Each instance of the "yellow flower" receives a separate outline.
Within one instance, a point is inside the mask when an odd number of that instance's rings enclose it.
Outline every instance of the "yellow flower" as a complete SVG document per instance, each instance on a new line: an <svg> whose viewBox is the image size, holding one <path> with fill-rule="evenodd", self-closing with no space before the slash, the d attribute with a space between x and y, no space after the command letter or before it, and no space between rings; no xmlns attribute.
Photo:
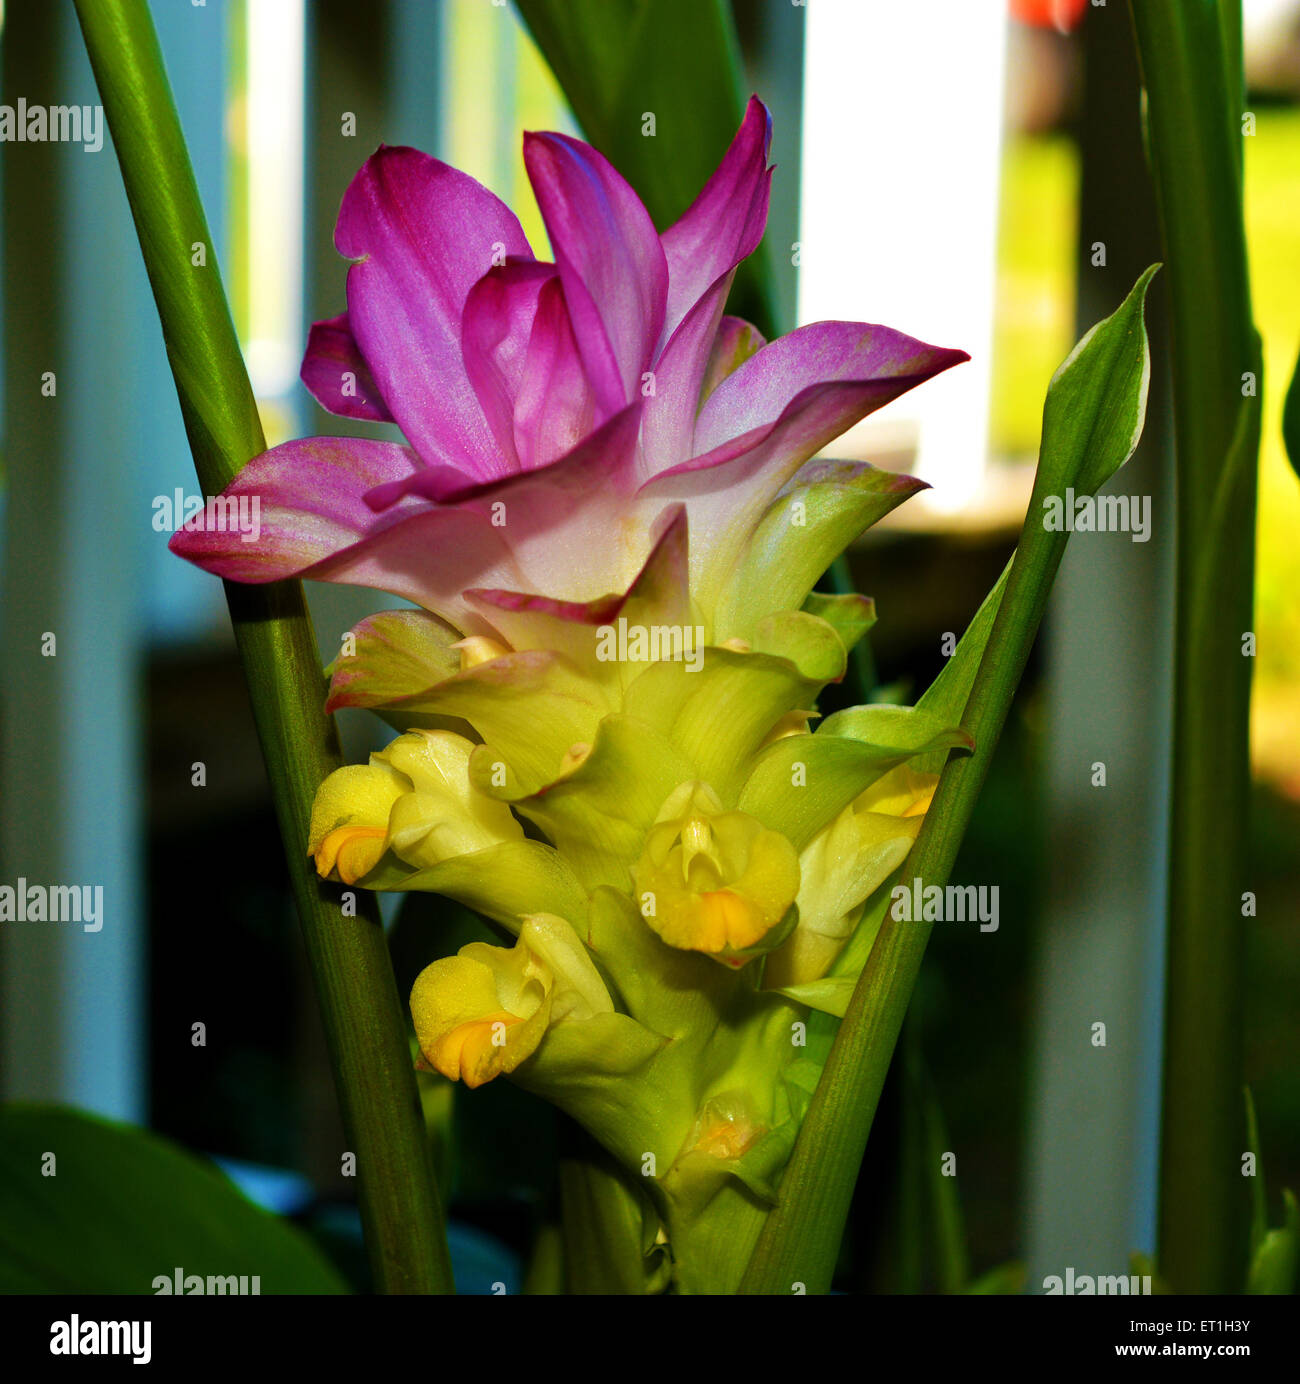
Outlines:
<svg viewBox="0 0 1300 1384"><path fill-rule="evenodd" d="M904 860L916 838L937 785L938 775L917 773L903 765L874 782L813 839L800 855L801 877L797 925L783 946L768 957L764 975L765 988L781 988L823 978L852 933L865 900Z"/></svg>
<svg viewBox="0 0 1300 1384"><path fill-rule="evenodd" d="M427 1062L445 1076L475 1088L502 1073L510 1073L535 1053L548 1029L565 1022L585 1020L602 1013L613 1013L613 1005L604 983L570 924L554 914L536 914L526 917L512 949L472 942L454 956L434 962L417 977L410 1002L418 1043Z"/></svg>
<svg viewBox="0 0 1300 1384"><path fill-rule="evenodd" d="M374 869L388 849L414 868L433 866L448 858L524 837L508 806L481 793L469 781L468 766L475 744L446 730L416 730L398 737L382 751L372 754L367 765L346 766L332 773L319 788L313 805L308 848L322 877L335 877L349 885Z"/></svg>
<svg viewBox="0 0 1300 1384"><path fill-rule="evenodd" d="M786 918L799 886L799 861L789 839L764 827L757 819L740 811L725 811L715 792L703 782L682 783L663 805L633 873L643 918L665 943L678 949L702 951L734 967L781 940L777 928Z"/></svg>

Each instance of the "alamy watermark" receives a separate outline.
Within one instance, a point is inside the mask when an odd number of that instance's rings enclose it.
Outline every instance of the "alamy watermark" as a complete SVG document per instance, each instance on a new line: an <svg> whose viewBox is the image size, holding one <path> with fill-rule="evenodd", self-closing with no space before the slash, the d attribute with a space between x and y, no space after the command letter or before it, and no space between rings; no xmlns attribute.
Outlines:
<svg viewBox="0 0 1300 1384"><path fill-rule="evenodd" d="M158 1275L152 1281L154 1295L261 1295L260 1275L208 1275L186 1274L181 1267L176 1267L171 1275Z"/></svg>
<svg viewBox="0 0 1300 1384"><path fill-rule="evenodd" d="M103 926L103 885L51 885L29 884L23 876L18 878L16 885L0 884L0 922L69 922L80 924L85 932L99 932Z"/></svg>
<svg viewBox="0 0 1300 1384"><path fill-rule="evenodd" d="M983 885L924 885L918 877L909 884L901 883L891 889L891 915L896 922L979 922L981 932L997 932L999 925L999 887Z"/></svg>
<svg viewBox="0 0 1300 1384"><path fill-rule="evenodd" d="M658 625L654 626L630 625L625 617L619 617L615 625L603 625L597 628L596 658L603 662L645 662L676 661L685 663L687 671L698 672L703 668L705 633L703 626Z"/></svg>
<svg viewBox="0 0 1300 1384"><path fill-rule="evenodd" d="M239 533L242 543L256 542L260 536L260 495L251 494L211 496L187 495L178 487L172 495L156 496L152 502L153 515L152 526L157 532L171 532L182 528L187 532L209 531Z"/></svg>
<svg viewBox="0 0 1300 1384"><path fill-rule="evenodd" d="M1151 497L1122 494L1098 495L1076 494L1073 488L1067 488L1064 496L1048 495L1043 498L1044 529L1049 532L1128 532L1134 543L1145 543L1150 539Z"/></svg>
<svg viewBox="0 0 1300 1384"><path fill-rule="evenodd" d="M55 1355L130 1355L136 1364L148 1364L151 1359L151 1322L127 1320L114 1321L82 1320L78 1314L72 1314L68 1320L56 1320L51 1325L50 1354Z"/></svg>
<svg viewBox="0 0 1300 1384"><path fill-rule="evenodd" d="M55 106L29 105L25 98L19 97L16 106L0 105L0 142L39 142L82 143L86 153L97 153L103 148L103 106Z"/></svg>
<svg viewBox="0 0 1300 1384"><path fill-rule="evenodd" d="M1076 1275L1073 1266L1067 1266L1064 1277L1052 1274L1043 1279L1044 1295L1150 1295L1152 1291L1152 1278L1148 1275L1096 1275Z"/></svg>

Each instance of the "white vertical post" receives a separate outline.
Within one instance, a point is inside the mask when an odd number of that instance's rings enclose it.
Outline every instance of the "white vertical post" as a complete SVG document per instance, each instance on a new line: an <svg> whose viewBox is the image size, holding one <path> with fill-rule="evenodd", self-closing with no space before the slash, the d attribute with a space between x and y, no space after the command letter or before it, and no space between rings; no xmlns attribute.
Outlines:
<svg viewBox="0 0 1300 1384"><path fill-rule="evenodd" d="M973 360L892 404L880 420L866 419L840 446L844 456L916 449L915 472L936 487L931 502L955 510L981 488L987 453L1006 24L1005 5L956 0L815 0L806 7L799 320L846 319L885 324L939 345L967 349Z"/></svg>

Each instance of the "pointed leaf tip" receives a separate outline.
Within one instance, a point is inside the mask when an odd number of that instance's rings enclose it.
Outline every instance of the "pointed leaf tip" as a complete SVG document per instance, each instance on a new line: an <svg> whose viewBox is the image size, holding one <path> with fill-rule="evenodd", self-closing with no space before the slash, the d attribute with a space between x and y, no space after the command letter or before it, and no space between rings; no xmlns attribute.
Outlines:
<svg viewBox="0 0 1300 1384"><path fill-rule="evenodd" d="M1161 265L1156 263L1147 268L1116 311L1090 329L1067 356L1050 383L1044 410L1037 491L1039 495L1062 495L1068 487L1078 494L1095 494L1131 456L1141 436L1145 418L1150 372L1150 355L1143 313L1148 286Z"/></svg>

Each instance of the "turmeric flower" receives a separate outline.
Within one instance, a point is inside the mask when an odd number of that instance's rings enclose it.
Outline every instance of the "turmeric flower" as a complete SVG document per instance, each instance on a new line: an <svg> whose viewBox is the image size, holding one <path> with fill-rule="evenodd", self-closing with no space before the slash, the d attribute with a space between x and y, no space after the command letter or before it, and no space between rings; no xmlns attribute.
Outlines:
<svg viewBox="0 0 1300 1384"><path fill-rule="evenodd" d="M372 707L403 732L366 764L337 769L318 789L306 845L321 876L347 886L442 893L483 914L506 945L474 942L424 967L410 1000L423 1065L472 1087L503 1077L544 1096L583 1124L630 1176L619 1223L635 1227L622 1281L634 1291L731 1285L761 1226L861 959L868 899L904 859L934 783L906 766L970 741L928 710L891 706L852 707L812 727L821 689L844 678L848 653L875 620L869 599L813 592L833 556L921 485L864 464L812 459L861 417L966 357L876 325L816 322L771 343L723 308L737 267L764 234L769 188L767 110L754 99L724 160L681 220L660 234L631 188L596 150L560 134L528 135L523 152L555 258L539 262L509 209L469 177L411 149L380 148L343 196L335 243L350 263L345 314L313 326L301 376L318 401L340 416L397 424L405 442L331 438L291 441L251 461L226 494L259 498L260 538L196 527L173 536L172 549L224 578L255 583L296 576L382 588L415 603L361 621L332 665L328 707Z"/></svg>

